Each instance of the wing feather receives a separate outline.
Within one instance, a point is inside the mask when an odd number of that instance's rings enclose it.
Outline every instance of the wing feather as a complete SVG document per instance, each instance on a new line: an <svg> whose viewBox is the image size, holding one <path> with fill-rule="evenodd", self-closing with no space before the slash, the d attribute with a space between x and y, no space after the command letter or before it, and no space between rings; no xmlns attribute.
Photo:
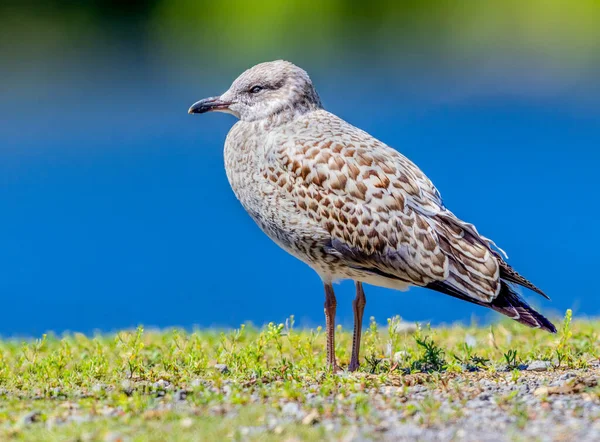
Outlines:
<svg viewBox="0 0 600 442"><path fill-rule="evenodd" d="M446 209L436 188L417 166L401 154L362 131L334 116L323 112L319 116L317 137L307 124L307 133L297 133L291 142L287 136L273 144L281 149L274 153L280 167L279 173L285 173L286 191L299 210L326 230L331 238L327 251L345 262L348 267L362 269L420 286L443 283L445 289L483 305L492 303L502 289L501 278L539 290L511 269L494 249L495 244L479 234L473 225L463 222Z"/></svg>

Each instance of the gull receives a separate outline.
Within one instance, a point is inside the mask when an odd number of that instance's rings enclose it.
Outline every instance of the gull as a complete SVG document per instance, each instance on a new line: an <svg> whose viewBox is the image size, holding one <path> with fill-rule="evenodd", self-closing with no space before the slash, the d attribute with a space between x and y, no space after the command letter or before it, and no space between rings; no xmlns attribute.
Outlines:
<svg viewBox="0 0 600 442"><path fill-rule="evenodd" d="M320 277L324 286L328 369L338 370L335 354L335 316L337 303L332 283L349 278L355 282L356 294L353 304L354 326L352 353L348 370L358 370L362 323L366 300L363 283L404 291L411 286L424 287L471 303L490 308L528 326L556 332L554 325L525 302L512 286L519 285L548 298L541 290L519 274L505 261L506 255L490 240L480 235L473 225L463 221L446 208L437 189L416 165L396 150L324 109L311 79L304 70L287 61L279 60L259 64L243 72L222 95L203 99L192 105L188 113L226 112L240 119L229 131L224 146L225 169L231 187L239 201L260 228L284 250L309 265Z"/></svg>

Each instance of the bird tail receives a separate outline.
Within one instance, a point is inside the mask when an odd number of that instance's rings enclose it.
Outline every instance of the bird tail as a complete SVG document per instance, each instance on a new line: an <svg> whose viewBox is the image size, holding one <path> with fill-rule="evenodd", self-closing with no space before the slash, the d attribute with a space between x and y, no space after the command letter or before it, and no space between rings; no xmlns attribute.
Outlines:
<svg viewBox="0 0 600 442"><path fill-rule="evenodd" d="M500 278L506 281L519 285L535 292L539 294L547 299L550 299L544 292L518 273L507 263L502 258L497 252L493 251L491 252L495 255L500 266Z"/></svg>
<svg viewBox="0 0 600 442"><path fill-rule="evenodd" d="M549 320L529 306L508 283L502 281L500 293L488 306L492 309L509 317L523 324L533 328L540 328L552 333L556 333L556 328Z"/></svg>
<svg viewBox="0 0 600 442"><path fill-rule="evenodd" d="M552 333L556 333L556 328L549 320L529 306L506 281L500 281L501 287L499 294L490 302L485 302L469 296L458 290L446 282L438 281L427 284L425 287L451 296L469 302L492 309L517 321L532 328L539 328Z"/></svg>

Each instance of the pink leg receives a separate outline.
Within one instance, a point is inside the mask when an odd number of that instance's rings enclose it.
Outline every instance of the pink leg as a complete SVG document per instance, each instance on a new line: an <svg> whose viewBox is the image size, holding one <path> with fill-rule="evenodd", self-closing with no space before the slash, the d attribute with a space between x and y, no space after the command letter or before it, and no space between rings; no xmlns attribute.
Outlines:
<svg viewBox="0 0 600 442"><path fill-rule="evenodd" d="M354 321L353 343L352 350L352 354L349 367L350 372L356 371L359 367L359 354L361 338L362 325L364 310L366 303L366 297L362 285L362 283L357 281L356 284L356 296L353 301Z"/></svg>
<svg viewBox="0 0 600 442"><path fill-rule="evenodd" d="M325 291L325 301L324 308L326 319L327 347L327 367L334 372L338 369L337 368L335 353L335 316L337 303L332 285L329 283L324 285Z"/></svg>

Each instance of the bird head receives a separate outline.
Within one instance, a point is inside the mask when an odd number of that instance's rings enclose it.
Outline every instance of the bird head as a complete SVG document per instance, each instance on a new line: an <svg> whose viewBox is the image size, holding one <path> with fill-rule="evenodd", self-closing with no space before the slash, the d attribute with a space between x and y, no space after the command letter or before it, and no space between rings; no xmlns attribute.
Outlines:
<svg viewBox="0 0 600 442"><path fill-rule="evenodd" d="M265 119L277 114L288 113L292 115L304 113L321 108L321 103L318 95L307 73L302 69L287 61L279 60L259 64L245 71L235 80L227 91L219 96L206 98L197 102L190 107L188 113L202 113L214 111L229 113L244 121L255 121Z"/></svg>

